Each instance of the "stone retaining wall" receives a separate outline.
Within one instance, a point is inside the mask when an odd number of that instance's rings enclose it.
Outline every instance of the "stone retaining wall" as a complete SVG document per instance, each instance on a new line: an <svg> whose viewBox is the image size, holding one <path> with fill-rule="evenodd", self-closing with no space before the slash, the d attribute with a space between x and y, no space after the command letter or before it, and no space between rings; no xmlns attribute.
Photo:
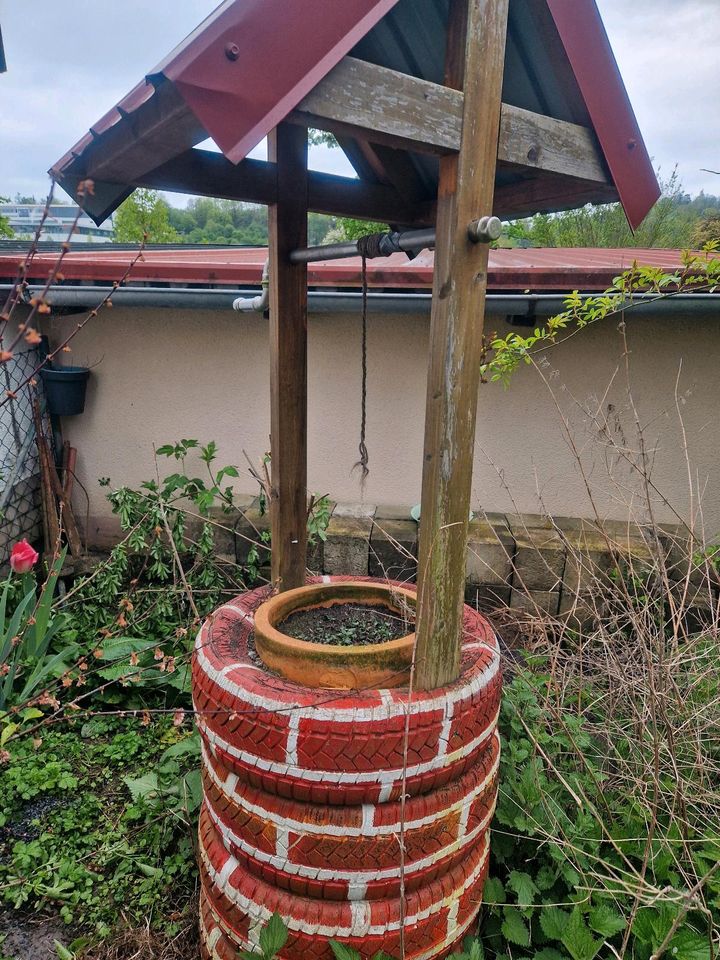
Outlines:
<svg viewBox="0 0 720 960"><path fill-rule="evenodd" d="M591 595L598 592L598 584L620 565L633 572L652 560L648 530L634 524L610 520L601 527L587 520L558 517L551 519L540 515L491 513L473 519L470 525L466 574L466 601L484 611L506 605L515 610L560 615L587 610ZM364 504L335 504L324 542L319 540L308 548L308 569L314 573L383 577L396 580L416 581L418 524L410 518L409 506L371 506ZM231 529L218 529L216 536L217 553L244 565L250 550L263 531L269 531L269 517L260 511L258 501L247 498L234 516L218 515L218 521ZM688 554L685 528L664 525L659 544L665 552L672 577L680 584L687 572ZM717 601L717 585L709 586L701 570L692 571L686 605L710 610Z"/></svg>

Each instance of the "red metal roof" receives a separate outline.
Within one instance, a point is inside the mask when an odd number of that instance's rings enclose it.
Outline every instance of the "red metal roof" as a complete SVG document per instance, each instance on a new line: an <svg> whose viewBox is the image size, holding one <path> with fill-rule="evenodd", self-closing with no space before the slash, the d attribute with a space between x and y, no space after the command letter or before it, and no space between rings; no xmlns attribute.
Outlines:
<svg viewBox="0 0 720 960"><path fill-rule="evenodd" d="M139 177L210 135L230 161L237 163L294 108L333 67L386 16L394 15L398 0L291 0L227 0L116 106L103 116L85 137L52 167L51 174L73 195L78 180L88 176L96 179L96 195L82 201L89 214L101 222L132 190ZM571 69L565 85L577 84L632 227L637 227L659 195L657 182L594 0L546 0L561 41L559 52L545 51L550 60L568 58ZM545 71L530 66L534 84L543 85ZM573 190L566 191L556 210L572 205ZM577 186L578 205L588 201L587 187ZM106 154L96 170L93 163L101 146ZM152 132L164 124L162 137L152 142ZM182 117L179 105L190 111L192 117ZM600 190L595 200L607 199ZM419 11L410 22L418 24Z"/></svg>
<svg viewBox="0 0 720 960"><path fill-rule="evenodd" d="M497 249L490 252L489 287L491 292L514 291L601 291L607 289L615 278L635 261L671 272L681 267L681 252L676 250L636 249L543 248L539 249ZM168 285L220 285L240 288L259 284L267 253L265 248L149 249L133 271L130 283L160 283ZM433 253L425 251L411 261L403 254L368 262L368 278L371 287L389 289L428 289L432 287ZM90 251L73 251L66 256L61 270L67 283L110 283L122 276L132 255L130 251L95 247ZM361 261L356 257L340 261L328 261L311 264L309 268L309 285L319 287L359 287L361 283ZM57 255L43 252L34 258L28 277L30 281L43 282ZM0 254L0 281L13 280L20 255Z"/></svg>
<svg viewBox="0 0 720 960"><path fill-rule="evenodd" d="M601 17L594 0L547 0L580 89L631 227L636 230L660 195L660 189Z"/></svg>

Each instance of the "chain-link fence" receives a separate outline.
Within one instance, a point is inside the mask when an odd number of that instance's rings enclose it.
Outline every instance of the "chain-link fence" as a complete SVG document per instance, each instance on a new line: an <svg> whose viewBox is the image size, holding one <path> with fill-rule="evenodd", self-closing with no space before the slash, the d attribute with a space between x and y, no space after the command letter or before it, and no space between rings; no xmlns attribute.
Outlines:
<svg viewBox="0 0 720 960"><path fill-rule="evenodd" d="M23 537L32 542L42 537L42 522L39 459L36 442L32 403L34 391L26 387L17 391L17 398L0 407L0 568L6 564L13 543ZM0 365L0 397L4 399L7 391L15 391L36 368L39 361L37 350L27 350L14 356L12 360ZM40 381L37 390L41 391Z"/></svg>

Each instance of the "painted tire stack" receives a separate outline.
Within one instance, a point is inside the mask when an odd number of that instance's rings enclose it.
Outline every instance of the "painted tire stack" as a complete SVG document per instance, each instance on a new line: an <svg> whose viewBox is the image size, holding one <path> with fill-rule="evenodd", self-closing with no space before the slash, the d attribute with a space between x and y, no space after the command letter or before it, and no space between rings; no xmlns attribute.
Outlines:
<svg viewBox="0 0 720 960"><path fill-rule="evenodd" d="M402 916L407 960L428 960L446 955L471 926L479 908L488 860L488 830L496 799L499 750L497 727L501 682L497 641L487 621L469 608L465 609L462 675L456 683L432 692L409 695L404 689L356 692L306 688L267 673L252 647L253 613L268 595L264 588L243 595L215 612L198 634L193 665L194 700L203 746L204 801L200 823L202 949L205 960L235 960L239 949L252 950L262 928L274 911L280 913L290 932L281 960L332 960L328 939L341 940L369 958L381 950L399 959ZM400 835L404 823L405 857L401 870ZM401 872L405 891L404 912L401 903Z"/></svg>

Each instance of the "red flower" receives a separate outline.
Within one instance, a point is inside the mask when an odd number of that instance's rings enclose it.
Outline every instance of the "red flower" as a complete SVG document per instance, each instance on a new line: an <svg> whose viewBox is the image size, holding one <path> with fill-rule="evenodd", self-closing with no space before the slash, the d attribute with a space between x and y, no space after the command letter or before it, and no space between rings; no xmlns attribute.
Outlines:
<svg viewBox="0 0 720 960"><path fill-rule="evenodd" d="M24 574L29 572L39 559L39 555L24 538L14 545L11 552L10 561L10 565L13 572L20 574Z"/></svg>

